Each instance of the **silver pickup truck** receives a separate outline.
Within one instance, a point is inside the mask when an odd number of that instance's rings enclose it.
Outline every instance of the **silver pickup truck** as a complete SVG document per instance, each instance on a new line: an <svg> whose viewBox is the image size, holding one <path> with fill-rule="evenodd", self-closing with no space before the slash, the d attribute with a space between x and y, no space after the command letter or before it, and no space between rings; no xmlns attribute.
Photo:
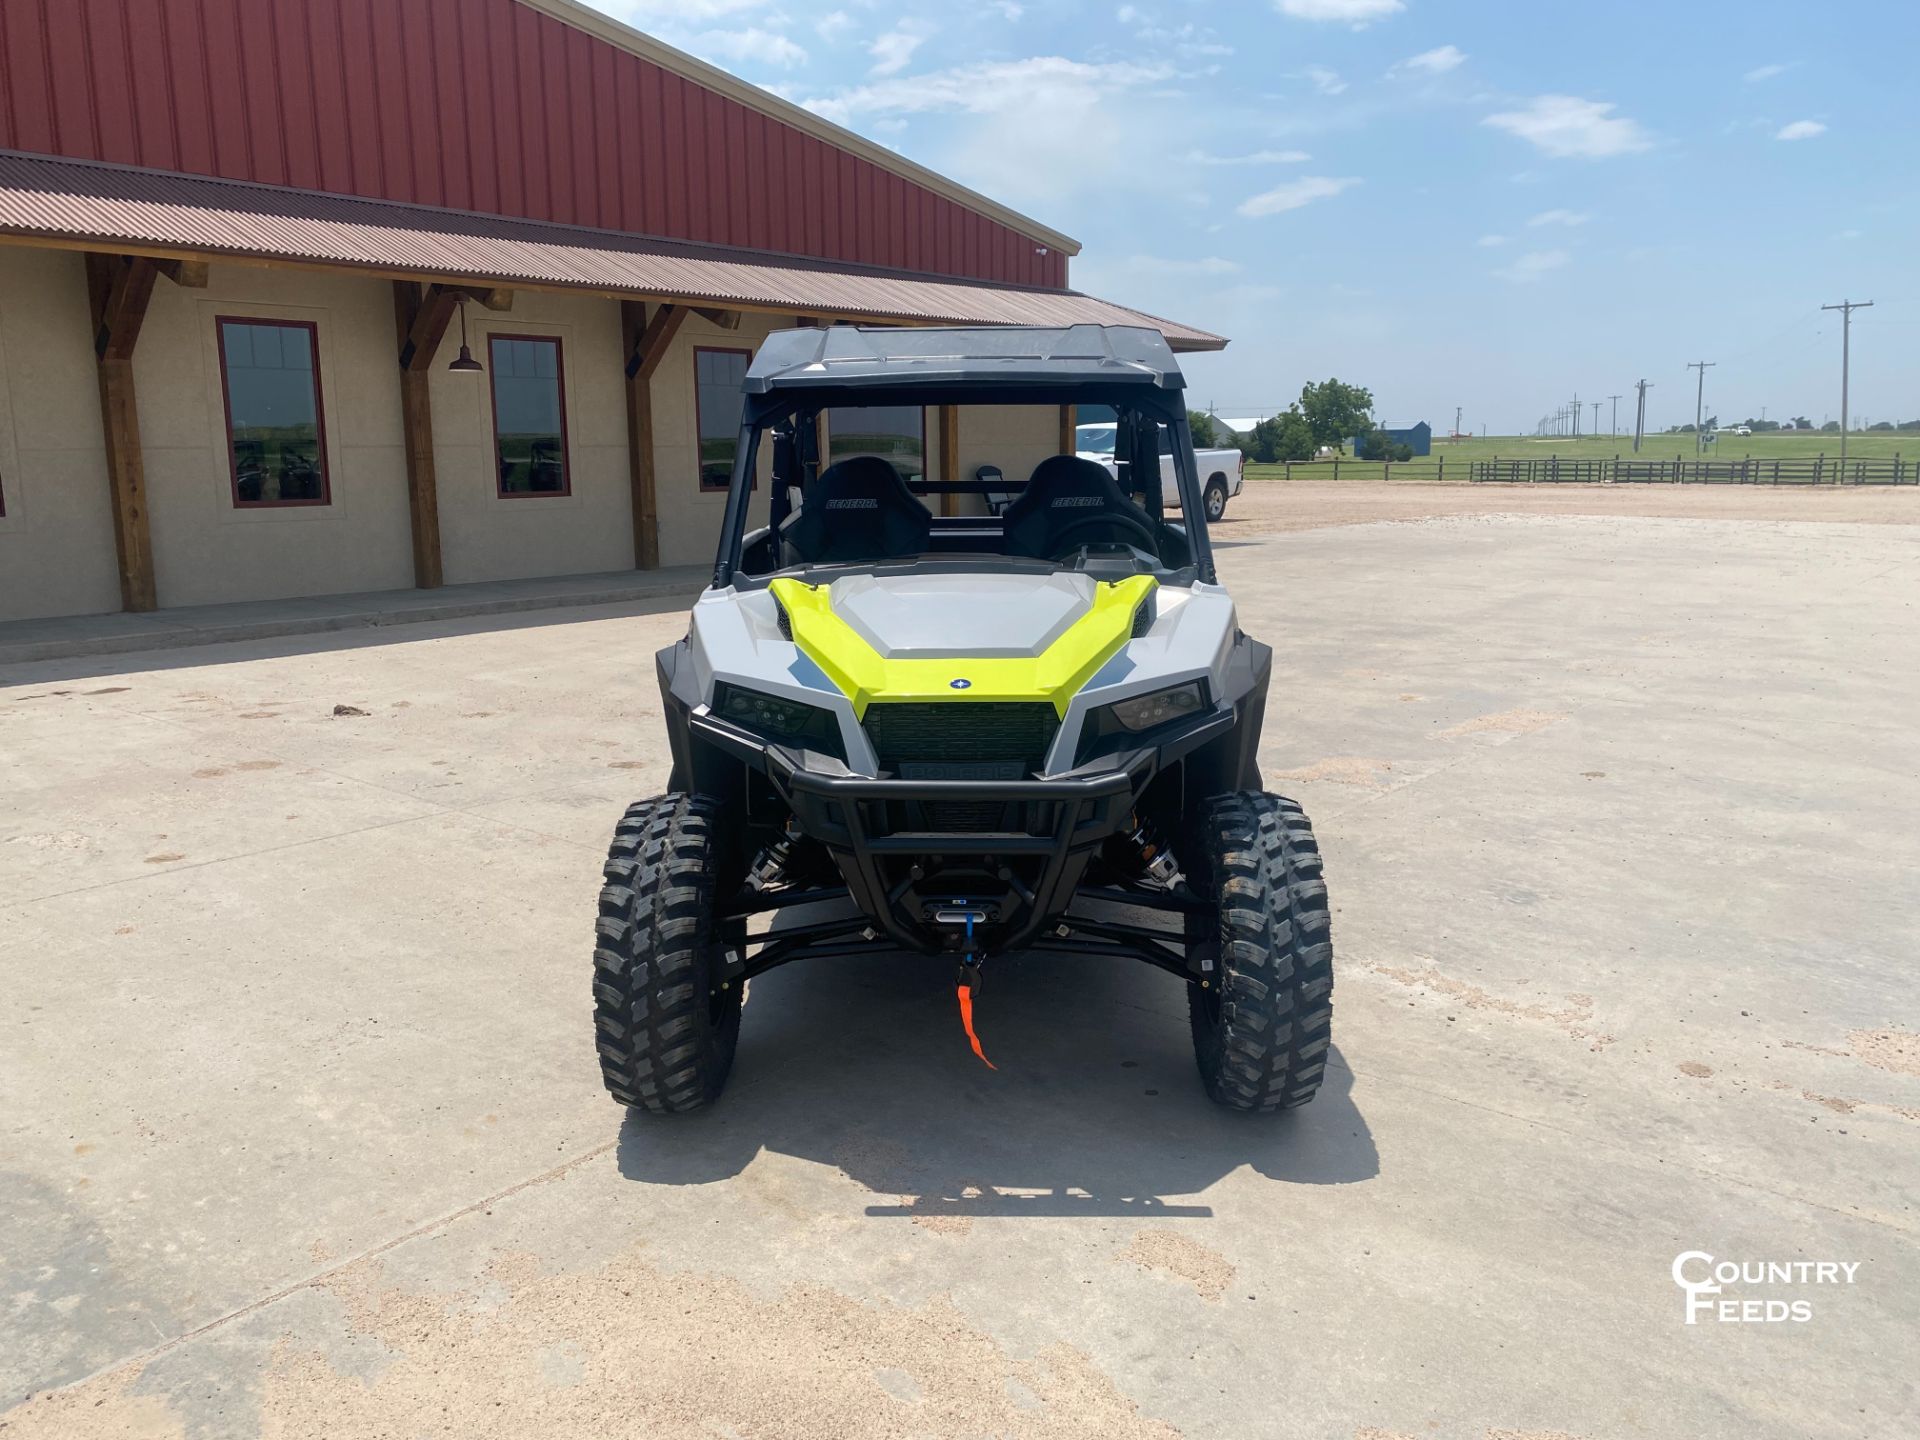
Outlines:
<svg viewBox="0 0 1920 1440"><path fill-rule="evenodd" d="M1244 456L1236 449L1195 449L1194 453L1201 484L1206 517L1209 522L1218 522L1224 514L1228 499L1241 493L1244 479ZM1112 422L1083 424L1076 427L1076 449L1080 456L1100 463L1119 478L1114 455L1118 428ZM1180 503L1174 466L1167 431L1163 425L1160 436L1160 447L1164 506L1176 509Z"/></svg>

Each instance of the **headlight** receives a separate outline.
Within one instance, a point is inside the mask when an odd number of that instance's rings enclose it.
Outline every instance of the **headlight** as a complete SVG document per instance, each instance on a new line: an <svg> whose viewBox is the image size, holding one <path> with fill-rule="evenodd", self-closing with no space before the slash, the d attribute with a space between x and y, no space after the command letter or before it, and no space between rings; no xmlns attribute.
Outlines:
<svg viewBox="0 0 1920 1440"><path fill-rule="evenodd" d="M712 714L779 742L800 745L845 759L838 720L833 711L724 682L717 685L711 708Z"/></svg>
<svg viewBox="0 0 1920 1440"><path fill-rule="evenodd" d="M1199 713L1205 706L1205 695L1201 684L1196 681L1160 690L1102 707L1090 717L1099 728L1111 734L1115 727L1134 733L1145 732L1172 721Z"/></svg>

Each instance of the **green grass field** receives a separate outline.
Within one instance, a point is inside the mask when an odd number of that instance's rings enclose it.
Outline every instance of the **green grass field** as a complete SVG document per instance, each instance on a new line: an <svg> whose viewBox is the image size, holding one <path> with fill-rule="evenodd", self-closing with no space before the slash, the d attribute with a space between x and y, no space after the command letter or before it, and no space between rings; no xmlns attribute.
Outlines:
<svg viewBox="0 0 1920 1440"><path fill-rule="evenodd" d="M1391 468L1393 479L1467 481L1469 462L1494 459L1601 459L1632 455L1632 436L1604 436L1548 439L1517 436L1468 437L1454 442L1435 437L1431 456ZM1836 433L1795 431L1740 437L1723 432L1718 442L1702 450L1702 458L1732 462L1750 456L1756 459L1838 457L1840 436ZM1297 462L1291 466L1248 464L1246 472L1250 479L1312 479L1379 479L1383 474L1380 463L1341 458L1336 478L1333 462ZM1850 459L1901 456L1910 461L1920 460L1920 433L1867 432L1848 435L1847 452ZM1651 460L1694 459L1693 436L1661 434L1645 438L1639 457Z"/></svg>

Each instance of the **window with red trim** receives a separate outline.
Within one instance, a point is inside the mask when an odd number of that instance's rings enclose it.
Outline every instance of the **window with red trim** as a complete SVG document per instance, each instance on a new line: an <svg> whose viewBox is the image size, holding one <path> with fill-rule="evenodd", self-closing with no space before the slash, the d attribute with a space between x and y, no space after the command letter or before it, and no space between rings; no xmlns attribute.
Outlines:
<svg viewBox="0 0 1920 1440"><path fill-rule="evenodd" d="M565 421L564 370L559 338L495 334L489 338L489 370L493 404L497 492L501 498L570 495L570 472Z"/></svg>
<svg viewBox="0 0 1920 1440"><path fill-rule="evenodd" d="M694 353L700 490L723 491L729 487L744 408L743 385L752 353L743 349L696 347Z"/></svg>
<svg viewBox="0 0 1920 1440"><path fill-rule="evenodd" d="M828 411L828 461L835 462L856 456L871 455L887 460L910 483L926 479L925 409L921 407L892 406L884 407L838 408Z"/></svg>
<svg viewBox="0 0 1920 1440"><path fill-rule="evenodd" d="M330 501L316 326L307 322L219 316L217 323L233 504L239 508L328 505Z"/></svg>

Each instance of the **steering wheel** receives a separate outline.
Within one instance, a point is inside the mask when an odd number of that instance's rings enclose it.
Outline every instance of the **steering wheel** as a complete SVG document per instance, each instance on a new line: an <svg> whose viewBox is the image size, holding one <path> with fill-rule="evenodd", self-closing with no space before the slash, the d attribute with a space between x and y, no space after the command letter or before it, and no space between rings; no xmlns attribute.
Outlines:
<svg viewBox="0 0 1920 1440"><path fill-rule="evenodd" d="M1159 554L1157 540L1151 525L1144 519L1119 510L1104 510L1096 515L1089 515L1069 522L1058 530L1052 538L1053 558L1057 559L1091 543L1135 543L1131 540L1112 542L1111 529L1118 527L1131 533L1137 540L1140 548L1151 554ZM1097 540L1069 543L1071 537L1080 532L1098 530L1105 532Z"/></svg>

